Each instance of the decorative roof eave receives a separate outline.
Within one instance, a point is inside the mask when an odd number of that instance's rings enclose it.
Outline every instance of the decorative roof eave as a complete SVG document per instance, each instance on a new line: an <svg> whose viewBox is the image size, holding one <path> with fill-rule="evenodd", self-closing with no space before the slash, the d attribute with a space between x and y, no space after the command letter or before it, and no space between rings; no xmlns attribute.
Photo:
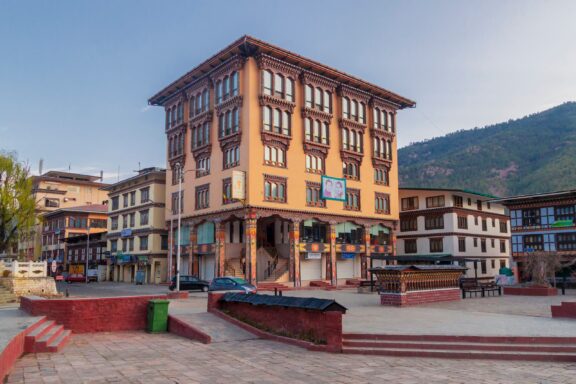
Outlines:
<svg viewBox="0 0 576 384"><path fill-rule="evenodd" d="M163 105L173 94L186 88L211 72L217 67L239 53L242 57L254 56L259 53L263 53L291 64L313 72L337 82L359 89L389 101L396 109L400 109L417 106L415 102L385 89L304 57L249 36L243 36L172 83L153 96L148 101L150 105Z"/></svg>

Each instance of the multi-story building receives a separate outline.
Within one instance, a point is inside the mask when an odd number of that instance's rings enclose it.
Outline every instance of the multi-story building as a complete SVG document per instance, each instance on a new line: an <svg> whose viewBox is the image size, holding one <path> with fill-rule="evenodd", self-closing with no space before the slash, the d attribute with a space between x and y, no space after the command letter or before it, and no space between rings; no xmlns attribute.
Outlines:
<svg viewBox="0 0 576 384"><path fill-rule="evenodd" d="M107 184L101 183L101 177L58 171L50 171L38 176L32 176L33 190L33 196L37 203L36 212L37 216L63 208L67 208L88 205L105 203L107 196L106 192L99 189ZM29 233L21 234L17 252L29 259L37 259L40 257L42 241L41 236L43 229L42 223L40 221Z"/></svg>
<svg viewBox="0 0 576 384"><path fill-rule="evenodd" d="M138 271L144 273L144 283L159 283L167 281L167 265L168 237L165 222L166 170L157 168L148 168L140 170L137 175L108 186L103 189L108 192L109 206L108 234L107 238L110 255L109 275L115 281L134 282Z"/></svg>
<svg viewBox="0 0 576 384"><path fill-rule="evenodd" d="M489 277L497 275L501 267L510 267L510 225L504 206L490 201L495 197L466 190L452 189L400 188L400 232L397 237L398 259L402 263L402 257L405 261L442 262L451 262L458 261L467 268L466 277Z"/></svg>
<svg viewBox="0 0 576 384"><path fill-rule="evenodd" d="M107 251L106 232L92 232L92 228L89 234L70 236L63 240L66 245L66 251L68 263L68 273L83 273L86 265L86 253L88 253L88 270L97 270L98 276L98 281L103 281L108 280Z"/></svg>
<svg viewBox="0 0 576 384"><path fill-rule="evenodd" d="M41 215L42 228L41 237L41 259L49 262L56 261L61 269L65 271L69 271L72 265L86 265L86 254L85 249L72 253L69 252L69 244L71 238L79 236L85 237L89 234L92 241L92 234L99 234L106 231L107 215L107 206L100 204L94 204L67 208L60 208L53 211L47 212ZM105 263L101 256L103 251L95 241L91 247L89 260L89 265L92 264L96 265ZM94 237L96 240L99 236Z"/></svg>
<svg viewBox="0 0 576 384"><path fill-rule="evenodd" d="M530 252L539 251L550 253L556 253L561 256L563 263L568 263L576 259L576 190L563 191L510 197L495 200L508 208L510 216L512 237L512 257L516 264L521 278L524 271L523 267L527 256Z"/></svg>
<svg viewBox="0 0 576 384"><path fill-rule="evenodd" d="M247 277L251 281L289 281L298 286L317 280L328 280L332 284L352 278L365 277L369 258L373 253L392 253L394 229L398 219L398 180L396 154L397 110L416 106L412 101L380 87L268 43L244 36L173 82L150 99L149 104L164 107L166 112L167 158L167 198L170 202L169 220L177 218L179 169L183 170L181 245L184 253L181 270L209 279L217 275L233 274Z"/></svg>

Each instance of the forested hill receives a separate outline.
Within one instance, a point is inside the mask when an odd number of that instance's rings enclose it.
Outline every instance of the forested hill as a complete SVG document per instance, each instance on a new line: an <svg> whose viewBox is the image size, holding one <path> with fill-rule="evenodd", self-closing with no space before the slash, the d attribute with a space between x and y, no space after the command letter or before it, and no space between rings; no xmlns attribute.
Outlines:
<svg viewBox="0 0 576 384"><path fill-rule="evenodd" d="M533 114L522 118L491 126L460 131L441 137L422 142L412 144L399 150L399 163L400 185L406 187L436 187L469 189L501 196L554 191L576 188L576 102L569 102L539 113Z"/></svg>

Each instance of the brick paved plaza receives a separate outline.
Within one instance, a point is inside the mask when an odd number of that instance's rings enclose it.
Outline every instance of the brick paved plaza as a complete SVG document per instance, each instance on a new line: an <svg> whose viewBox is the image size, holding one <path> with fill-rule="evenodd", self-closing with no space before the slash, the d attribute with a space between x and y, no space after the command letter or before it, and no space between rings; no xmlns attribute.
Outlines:
<svg viewBox="0 0 576 384"><path fill-rule="evenodd" d="M300 348L263 340L253 340L218 342L206 345L171 335L150 335L143 332L127 332L92 335L75 335L71 343L61 353L28 355L19 360L7 383L367 383L390 382L406 384L417 383L574 383L576 375L576 364L558 363L541 363L403 358L340 355L306 351Z"/></svg>

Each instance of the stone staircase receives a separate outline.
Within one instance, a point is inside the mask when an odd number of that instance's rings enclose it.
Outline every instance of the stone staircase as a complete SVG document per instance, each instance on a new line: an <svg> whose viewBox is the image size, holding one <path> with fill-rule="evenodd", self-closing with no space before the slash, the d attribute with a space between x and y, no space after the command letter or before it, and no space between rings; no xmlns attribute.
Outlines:
<svg viewBox="0 0 576 384"><path fill-rule="evenodd" d="M284 258L278 258L278 263L277 261L276 267L272 272L267 278L262 281L266 283L277 282L287 282L289 279L289 263L288 259Z"/></svg>
<svg viewBox="0 0 576 384"><path fill-rule="evenodd" d="M538 337L472 336L424 335L388 335L366 334L343 334L343 353L350 354L377 355L403 357L436 358L465 359L482 359L505 360L563 362L576 362L576 337Z"/></svg>
<svg viewBox="0 0 576 384"><path fill-rule="evenodd" d="M18 297L11 292L11 291L0 285L0 305L19 302L18 301Z"/></svg>
<svg viewBox="0 0 576 384"><path fill-rule="evenodd" d="M26 335L24 349L26 353L58 352L68 343L71 337L71 331L66 329L61 325L58 324L53 321L47 319L38 324L38 325Z"/></svg>
<svg viewBox="0 0 576 384"><path fill-rule="evenodd" d="M244 278L244 274L241 267L240 258L233 258L231 259L227 259L225 262L225 275L227 276L231 276L240 278Z"/></svg>

